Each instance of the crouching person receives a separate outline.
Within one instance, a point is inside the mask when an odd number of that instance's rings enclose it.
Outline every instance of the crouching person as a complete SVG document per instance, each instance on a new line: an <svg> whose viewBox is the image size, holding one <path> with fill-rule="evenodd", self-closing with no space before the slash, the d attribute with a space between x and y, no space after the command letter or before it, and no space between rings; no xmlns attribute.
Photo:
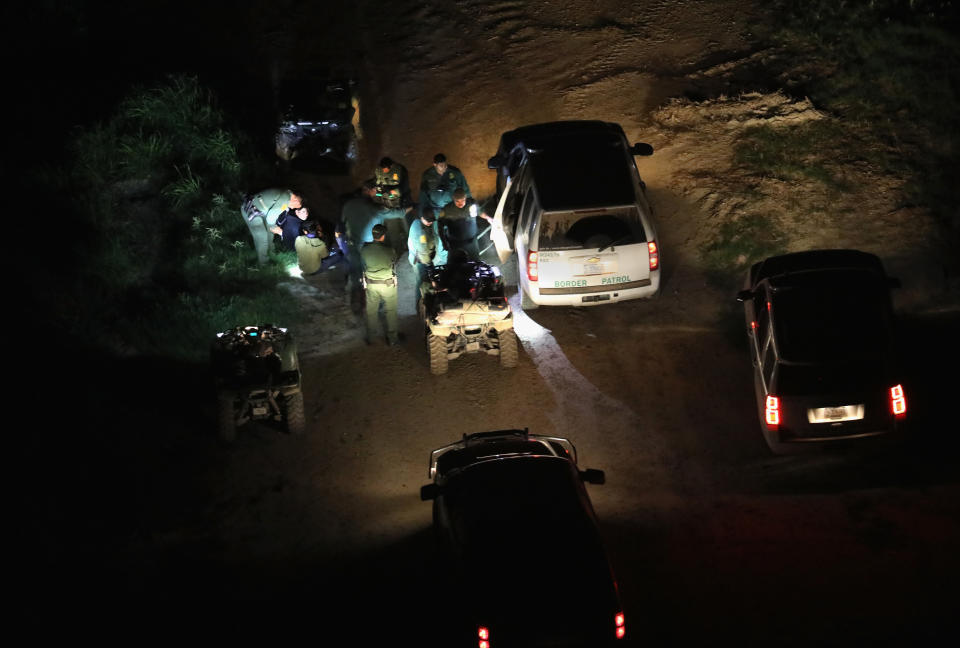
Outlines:
<svg viewBox="0 0 960 648"><path fill-rule="evenodd" d="M295 241L295 248L297 255L299 268L304 276L319 274L341 263L345 263L344 258L338 249L331 253L322 237L322 229L316 221L308 220L301 224L301 234Z"/></svg>

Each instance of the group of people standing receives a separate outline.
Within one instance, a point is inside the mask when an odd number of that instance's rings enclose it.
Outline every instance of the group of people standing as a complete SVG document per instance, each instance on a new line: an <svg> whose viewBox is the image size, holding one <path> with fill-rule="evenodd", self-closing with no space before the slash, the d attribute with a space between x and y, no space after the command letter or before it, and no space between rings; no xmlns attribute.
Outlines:
<svg viewBox="0 0 960 648"><path fill-rule="evenodd" d="M302 275L318 274L340 264L347 269L347 290L352 302L359 305L361 290L365 301L368 345L379 330L379 310L383 310L386 322L386 340L389 345L398 344L396 263L402 252L388 241L389 224L407 235L406 255L419 284L427 280L428 267L447 264L449 252L460 250L456 256L479 260L477 217L492 220L477 206L462 171L448 163L443 153L434 156L432 166L423 172L419 189L419 202L413 203L407 169L387 156L381 159L371 179L364 182L357 193L344 201L334 228L332 246L318 220L312 218L299 193L285 189L268 189L244 199L241 212L250 230L260 265L267 263L270 242L278 235L281 250L296 251Z"/></svg>

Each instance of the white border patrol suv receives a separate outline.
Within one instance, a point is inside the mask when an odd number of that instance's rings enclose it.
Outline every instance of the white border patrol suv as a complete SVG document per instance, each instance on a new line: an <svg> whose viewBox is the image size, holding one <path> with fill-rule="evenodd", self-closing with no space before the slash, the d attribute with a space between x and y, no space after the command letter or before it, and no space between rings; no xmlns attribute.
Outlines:
<svg viewBox="0 0 960 648"><path fill-rule="evenodd" d="M502 134L497 154L490 159L487 166L498 171L497 188L500 195L491 233L500 260L505 263L515 250L517 254L522 307L528 309L543 305L585 306L656 296L660 286L660 254L650 208L633 156L653 154L652 146L640 142L630 146L619 124L597 121L564 121L525 126Z"/></svg>

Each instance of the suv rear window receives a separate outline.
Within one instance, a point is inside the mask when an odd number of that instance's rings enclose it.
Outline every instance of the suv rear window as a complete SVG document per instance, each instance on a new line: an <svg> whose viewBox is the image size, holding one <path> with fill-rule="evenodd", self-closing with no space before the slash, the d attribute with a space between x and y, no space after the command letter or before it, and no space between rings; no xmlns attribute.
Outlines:
<svg viewBox="0 0 960 648"><path fill-rule="evenodd" d="M614 245L625 245L646 242L646 236L636 208L632 207L571 212L549 212L543 213L540 220L539 241L539 250L597 249Z"/></svg>
<svg viewBox="0 0 960 648"><path fill-rule="evenodd" d="M780 356L794 362L833 362L882 353L885 349L889 333L889 322L886 304L887 297L877 281L832 284L817 282L775 291L773 298L774 323Z"/></svg>

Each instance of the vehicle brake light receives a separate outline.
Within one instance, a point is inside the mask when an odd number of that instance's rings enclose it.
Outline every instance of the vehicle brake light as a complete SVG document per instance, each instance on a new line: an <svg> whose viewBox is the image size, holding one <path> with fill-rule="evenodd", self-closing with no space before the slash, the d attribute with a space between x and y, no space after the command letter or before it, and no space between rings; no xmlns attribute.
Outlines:
<svg viewBox="0 0 960 648"><path fill-rule="evenodd" d="M895 417L900 418L905 417L907 409L905 397L902 386L899 384L890 389L891 410Z"/></svg>
<svg viewBox="0 0 960 648"><path fill-rule="evenodd" d="M527 273L529 281L538 281L538 253L535 251L528 252L527 265Z"/></svg>
<svg viewBox="0 0 960 648"><path fill-rule="evenodd" d="M659 265L659 261L658 250L657 245L655 241L648 242L649 262L649 267L650 271L658 269Z"/></svg>
<svg viewBox="0 0 960 648"><path fill-rule="evenodd" d="M615 634L617 639L622 639L625 635L625 618L623 612L618 612L615 616Z"/></svg>
<svg viewBox="0 0 960 648"><path fill-rule="evenodd" d="M490 640L489 642L490 634L489 629L485 626L478 626L477 635L478 633L478 648L490 648Z"/></svg>
<svg viewBox="0 0 960 648"><path fill-rule="evenodd" d="M777 427L780 423L781 418L779 398L772 395L767 395L765 405L765 420L767 427L773 429Z"/></svg>

